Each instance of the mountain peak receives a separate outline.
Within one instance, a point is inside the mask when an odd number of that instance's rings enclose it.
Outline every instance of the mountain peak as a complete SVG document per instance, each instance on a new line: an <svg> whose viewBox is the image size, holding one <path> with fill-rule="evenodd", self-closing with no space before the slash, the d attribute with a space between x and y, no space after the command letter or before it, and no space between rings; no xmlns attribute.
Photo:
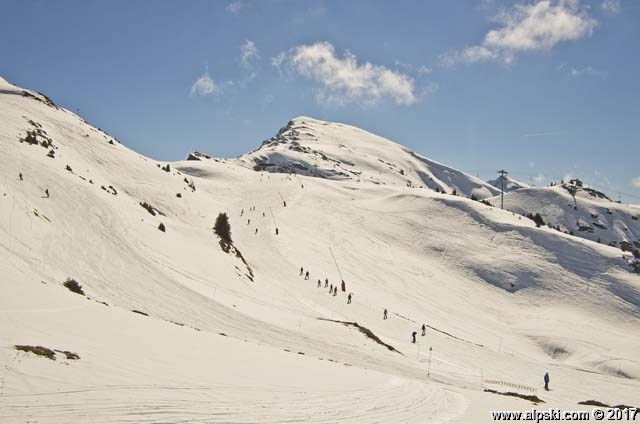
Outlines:
<svg viewBox="0 0 640 424"><path fill-rule="evenodd" d="M345 180L382 185L392 185L415 188L426 188L443 192L459 194L467 197L474 196L479 199L489 197L498 193L497 189L484 181L448 166L438 163L418 154L399 144L356 127L349 125L319 120L306 116L299 116L292 119L273 136L263 141L259 148L239 157L238 162L246 167L247 162L256 171L292 173L330 179Z"/></svg>

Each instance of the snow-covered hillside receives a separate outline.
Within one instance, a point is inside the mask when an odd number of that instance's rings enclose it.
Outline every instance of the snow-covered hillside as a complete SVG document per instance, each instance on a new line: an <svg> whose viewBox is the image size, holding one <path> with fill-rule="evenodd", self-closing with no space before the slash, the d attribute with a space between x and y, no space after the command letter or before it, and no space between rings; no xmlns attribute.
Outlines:
<svg viewBox="0 0 640 424"><path fill-rule="evenodd" d="M400 187L424 187L449 193L455 192L468 197L473 194L478 198L485 198L499 193L496 188L477 178L419 155L398 144L355 127L343 124L321 121L307 117L299 117L292 120L274 136L264 141L258 149L240 157L238 163L256 170L283 173L291 173L337 180L345 180L382 185L394 185Z"/></svg>
<svg viewBox="0 0 640 424"><path fill-rule="evenodd" d="M496 178L497 179L486 181L491 185L499 190L504 190L504 192L509 192L517 190L523 188L529 188L529 185L516 180L510 177L504 176L500 176Z"/></svg>
<svg viewBox="0 0 640 424"><path fill-rule="evenodd" d="M618 249L535 225L531 220L466 198L419 187L436 184L448 192L496 194L489 184L407 152L404 148L351 127L300 118L276 140L237 160L196 160L162 163L140 155L41 95L0 81L0 423L249 422L371 423L490 422L490 410L531 410L531 401L484 391L513 392L540 397L538 408L592 409L577 403L592 399L612 405L637 405L640 388L640 277L630 272ZM328 178L253 171L254 159L306 166L307 173L315 173L312 149L318 151L318 173ZM228 214L234 249L225 252L212 228L220 212ZM347 289L331 296L325 282L336 287L344 279ZM542 375L551 374L551 391L542 390ZM301 152L287 149L299 136ZM300 267L311 274L306 281Z"/></svg>
<svg viewBox="0 0 640 424"><path fill-rule="evenodd" d="M602 193L592 189L584 187L577 179L549 187L531 187L512 192L504 196L504 208L525 215L539 213L546 224L560 231L572 234L579 237L620 248L627 253L630 258L633 254L640 259L640 207L636 205L628 205L615 202ZM487 199L494 205L500 205L500 198Z"/></svg>

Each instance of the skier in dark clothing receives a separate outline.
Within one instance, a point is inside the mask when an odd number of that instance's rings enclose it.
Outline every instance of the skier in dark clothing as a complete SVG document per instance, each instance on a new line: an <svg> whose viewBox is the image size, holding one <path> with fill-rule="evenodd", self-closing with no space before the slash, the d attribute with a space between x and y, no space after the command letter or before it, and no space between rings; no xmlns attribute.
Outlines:
<svg viewBox="0 0 640 424"><path fill-rule="evenodd" d="M426 328L425 324L423 324L421 330L422 328L422 336L425 336L426 332Z"/></svg>
<svg viewBox="0 0 640 424"><path fill-rule="evenodd" d="M22 173L19 173L19 180L22 181L23 181L23 177Z"/></svg>
<svg viewBox="0 0 640 424"><path fill-rule="evenodd" d="M415 331L413 332L412 333L412 343L416 343L416 338L417 332Z"/></svg>
<svg viewBox="0 0 640 424"><path fill-rule="evenodd" d="M258 232L258 227L257 229L256 227L254 235L255 234L259 233Z"/></svg>
<svg viewBox="0 0 640 424"><path fill-rule="evenodd" d="M342 280L341 285L341 289L344 293L346 290L346 285L344 281L345 280Z"/></svg>
<svg viewBox="0 0 640 424"><path fill-rule="evenodd" d="M337 285L334 289L334 291L333 296L337 296L337 289L338 291Z"/></svg>
<svg viewBox="0 0 640 424"><path fill-rule="evenodd" d="M241 211L241 216L243 216L244 210L243 208Z"/></svg>
<svg viewBox="0 0 640 424"><path fill-rule="evenodd" d="M386 320L387 318L388 312L386 308L385 307L383 315L383 319Z"/></svg>
<svg viewBox="0 0 640 424"><path fill-rule="evenodd" d="M248 225L250 225L250 219L248 219L247 224Z"/></svg>
<svg viewBox="0 0 640 424"><path fill-rule="evenodd" d="M319 279L317 283L317 287L320 288L321 286L321 280Z"/></svg>
<svg viewBox="0 0 640 424"><path fill-rule="evenodd" d="M50 197L48 189L45 189L45 194L47 199L48 198Z"/></svg>
<svg viewBox="0 0 640 424"><path fill-rule="evenodd" d="M330 285L330 291L329 289L330 295L333 291L333 284Z"/></svg>
<svg viewBox="0 0 640 424"><path fill-rule="evenodd" d="M327 288L329 284L328 278L325 279L325 283L324 287Z"/></svg>
<svg viewBox="0 0 640 424"><path fill-rule="evenodd" d="M300 270L300 274L298 275L302 276L304 271L303 272L303 267L301 267Z"/></svg>
<svg viewBox="0 0 640 424"><path fill-rule="evenodd" d="M352 293L349 293L348 296L347 300L347 304L350 304L352 299Z"/></svg>
<svg viewBox="0 0 640 424"><path fill-rule="evenodd" d="M545 387L544 387L547 392L549 389L548 385L550 380L548 371L546 374L545 372L544 379Z"/></svg>
<svg viewBox="0 0 640 424"><path fill-rule="evenodd" d="M309 278L309 271L306 271L305 276L305 280L308 280Z"/></svg>

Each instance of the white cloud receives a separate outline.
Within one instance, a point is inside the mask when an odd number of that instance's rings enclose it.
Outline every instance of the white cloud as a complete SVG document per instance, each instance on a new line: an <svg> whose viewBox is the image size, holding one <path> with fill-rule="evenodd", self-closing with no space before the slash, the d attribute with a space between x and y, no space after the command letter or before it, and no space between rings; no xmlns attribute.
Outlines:
<svg viewBox="0 0 640 424"><path fill-rule="evenodd" d="M222 86L218 85L209 75L207 71L202 76L198 78L192 86L190 92L190 96L205 96L221 94L222 92Z"/></svg>
<svg viewBox="0 0 640 424"><path fill-rule="evenodd" d="M581 69L573 68L570 70L569 74L574 77L589 76L598 77L604 79L606 79L608 75L607 71L602 71L589 66L586 67Z"/></svg>
<svg viewBox="0 0 640 424"><path fill-rule="evenodd" d="M633 179L632 178L631 184L633 187L638 188L640 189L640 176Z"/></svg>
<svg viewBox="0 0 640 424"><path fill-rule="evenodd" d="M225 9L228 12L233 14L237 14L244 8L245 4L240 0L236 0L228 4Z"/></svg>
<svg viewBox="0 0 640 424"><path fill-rule="evenodd" d="M241 60L242 64L245 68L250 67L252 60L259 58L258 51L257 47L256 47L254 42L250 40L246 40L244 44L241 47Z"/></svg>
<svg viewBox="0 0 640 424"><path fill-rule="evenodd" d="M499 28L489 31L485 36L481 44L467 47L460 51L449 52L440 57L440 61L443 66L452 66L458 63L474 63L484 61L495 61L510 65L519 53L531 51L542 51L549 50L559 43L581 39L590 35L597 23L587 12L587 8L580 6L579 0L542 0L531 4L517 4L510 8L500 12L493 20L500 24Z"/></svg>
<svg viewBox="0 0 640 424"><path fill-rule="evenodd" d="M271 60L272 65L279 68L284 62L286 60L287 56L288 55L284 52L280 52L277 56L273 57Z"/></svg>
<svg viewBox="0 0 640 424"><path fill-rule="evenodd" d="M533 176L533 181L539 184L545 182L547 178L546 176L542 174L539 174L534 177Z"/></svg>
<svg viewBox="0 0 640 424"><path fill-rule="evenodd" d="M336 55L334 46L327 42L319 42L314 44L297 46L286 53L282 53L272 59L272 64L279 68L284 64L291 71L315 81L320 84L317 94L317 101L341 105L349 103L359 103L363 105L370 105L374 104L384 97L390 97L396 104L405 105L410 105L418 101L414 81L409 75L393 71L385 67L367 62L359 64L355 56L347 50L342 58Z"/></svg>
<svg viewBox="0 0 640 424"><path fill-rule="evenodd" d="M427 67L423 65L424 66L420 66L417 71L418 75L427 75L431 73L432 73L432 69Z"/></svg>
<svg viewBox="0 0 640 424"><path fill-rule="evenodd" d="M604 0L601 5L601 9L606 13L611 15L615 15L620 13L621 11L621 4L620 0Z"/></svg>

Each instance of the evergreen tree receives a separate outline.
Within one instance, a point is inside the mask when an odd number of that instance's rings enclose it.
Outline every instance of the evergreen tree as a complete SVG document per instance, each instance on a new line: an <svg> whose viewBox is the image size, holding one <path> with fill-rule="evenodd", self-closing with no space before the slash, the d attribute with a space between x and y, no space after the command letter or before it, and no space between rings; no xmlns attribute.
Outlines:
<svg viewBox="0 0 640 424"><path fill-rule="evenodd" d="M214 226L214 231L221 239L223 241L229 244L232 244L231 231L228 217L226 213L219 213Z"/></svg>

